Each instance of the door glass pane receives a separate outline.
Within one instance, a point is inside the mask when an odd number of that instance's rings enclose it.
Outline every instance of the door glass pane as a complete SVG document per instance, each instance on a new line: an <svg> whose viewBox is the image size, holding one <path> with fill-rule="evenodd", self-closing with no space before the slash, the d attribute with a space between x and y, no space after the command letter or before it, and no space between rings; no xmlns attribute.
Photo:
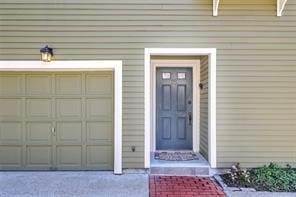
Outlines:
<svg viewBox="0 0 296 197"><path fill-rule="evenodd" d="M186 77L186 73L181 72L183 73L178 73L178 79L185 79Z"/></svg>
<svg viewBox="0 0 296 197"><path fill-rule="evenodd" d="M162 79L170 79L170 73L166 72L162 73Z"/></svg>

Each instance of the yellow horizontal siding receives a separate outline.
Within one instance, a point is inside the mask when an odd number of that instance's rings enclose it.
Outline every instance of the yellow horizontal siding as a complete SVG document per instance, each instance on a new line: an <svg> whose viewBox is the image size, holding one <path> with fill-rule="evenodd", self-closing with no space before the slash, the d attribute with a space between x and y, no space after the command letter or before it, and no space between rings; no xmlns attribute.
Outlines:
<svg viewBox="0 0 296 197"><path fill-rule="evenodd" d="M220 2L219 17L212 17L212 0L62 0L57 1L47 0L40 1L32 0L0 0L0 60L39 60L39 48L47 44L54 48L56 60L92 60L123 59L123 160L125 168L144 167L144 48L154 47L169 48L187 47L200 48L217 48L217 154L219 167L227 167L234 162L241 162L243 166L251 167L274 161L284 164L288 162L296 165L296 137L295 133L296 105L296 60L295 56L296 44L296 1L288 1L282 17L276 17L276 0L250 0L246 1L230 0L224 0ZM202 146L207 145L206 136L201 139ZM206 94L201 99L203 107L206 103ZM201 129L206 129L206 122L202 120ZM206 108L202 107L202 113L205 121ZM131 152L131 146L136 146L136 152Z"/></svg>

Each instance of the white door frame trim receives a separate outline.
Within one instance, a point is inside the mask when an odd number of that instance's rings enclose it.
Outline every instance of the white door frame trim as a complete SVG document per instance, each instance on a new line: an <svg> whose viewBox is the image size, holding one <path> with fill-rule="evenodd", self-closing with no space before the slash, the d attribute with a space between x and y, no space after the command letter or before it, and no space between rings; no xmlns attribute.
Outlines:
<svg viewBox="0 0 296 197"><path fill-rule="evenodd" d="M193 124L192 125L192 143L194 152L199 152L199 140L200 112L199 108L200 102L200 96L196 96L200 94L200 89L198 85L200 82L200 59L194 60L151 60L151 77L152 81L151 86L152 84L151 91L152 105L151 109L152 113L151 115L152 121L152 130L151 134L152 140L151 139L152 146L150 151L155 152L156 148L156 69L165 67L188 68L192 68L192 105Z"/></svg>
<svg viewBox="0 0 296 197"><path fill-rule="evenodd" d="M0 71L113 71L114 73L114 135L114 174L122 174L122 61L55 61L51 62L33 61L0 61Z"/></svg>
<svg viewBox="0 0 296 197"><path fill-rule="evenodd" d="M208 66L209 83L208 112L208 133L209 131L208 140L209 146L208 155L210 166L215 169L217 165L216 150L216 48L145 48L145 96L144 100L145 106L145 168L150 168L150 160L151 140L150 138L152 130L151 127L152 123L151 114L151 58L152 55L182 56L189 55L200 56L205 55L209 57Z"/></svg>

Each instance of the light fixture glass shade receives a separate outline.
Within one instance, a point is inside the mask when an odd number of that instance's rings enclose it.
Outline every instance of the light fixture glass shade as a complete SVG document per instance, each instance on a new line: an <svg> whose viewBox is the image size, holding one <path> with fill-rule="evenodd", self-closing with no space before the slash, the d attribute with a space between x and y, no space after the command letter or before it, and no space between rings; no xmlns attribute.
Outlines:
<svg viewBox="0 0 296 197"><path fill-rule="evenodd" d="M50 62L52 60L53 54L53 49L48 47L49 46L46 46L40 50L41 58L42 61L46 62Z"/></svg>
<svg viewBox="0 0 296 197"><path fill-rule="evenodd" d="M41 53L41 60L45 62L50 62L52 59L52 55L49 53Z"/></svg>

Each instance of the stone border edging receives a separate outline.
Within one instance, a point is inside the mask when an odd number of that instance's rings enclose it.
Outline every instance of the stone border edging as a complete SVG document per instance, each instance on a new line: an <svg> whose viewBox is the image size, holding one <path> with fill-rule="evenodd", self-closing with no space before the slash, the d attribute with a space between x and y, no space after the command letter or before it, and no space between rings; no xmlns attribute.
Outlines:
<svg viewBox="0 0 296 197"><path fill-rule="evenodd" d="M216 180L223 189L224 191L229 192L229 191L232 192L237 192L241 191L246 192L256 192L256 189L252 188L243 188L233 187L229 187L223 182L222 178L218 175L214 175L215 180Z"/></svg>

